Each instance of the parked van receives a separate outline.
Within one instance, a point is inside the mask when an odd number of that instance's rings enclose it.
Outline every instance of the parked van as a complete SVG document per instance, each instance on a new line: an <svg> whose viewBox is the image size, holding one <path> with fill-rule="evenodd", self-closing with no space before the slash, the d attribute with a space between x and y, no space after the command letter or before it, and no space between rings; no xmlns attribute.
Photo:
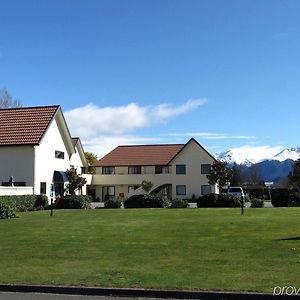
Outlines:
<svg viewBox="0 0 300 300"><path fill-rule="evenodd" d="M237 196L241 198L243 200L245 199L245 195L243 191L242 187L229 187L228 189L228 193L232 195Z"/></svg>

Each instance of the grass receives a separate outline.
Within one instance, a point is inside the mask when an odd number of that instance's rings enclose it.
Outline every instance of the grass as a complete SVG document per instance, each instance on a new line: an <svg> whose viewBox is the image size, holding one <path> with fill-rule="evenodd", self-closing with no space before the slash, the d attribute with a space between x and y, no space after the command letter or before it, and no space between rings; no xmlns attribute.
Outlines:
<svg viewBox="0 0 300 300"><path fill-rule="evenodd" d="M247 209L242 217L239 209L141 209L97 210L66 210L54 211L54 217L49 217L49 211L22 213L18 219L0 220L0 282L14 284L48 284L117 287L219 290L272 292L275 286L299 286L300 262L300 208L275 208L273 209Z"/></svg>

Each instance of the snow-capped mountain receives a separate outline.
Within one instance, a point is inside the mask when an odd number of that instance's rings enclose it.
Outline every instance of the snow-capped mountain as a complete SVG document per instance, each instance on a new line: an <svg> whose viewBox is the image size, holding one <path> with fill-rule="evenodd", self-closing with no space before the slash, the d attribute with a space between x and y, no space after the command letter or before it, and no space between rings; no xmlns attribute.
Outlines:
<svg viewBox="0 0 300 300"><path fill-rule="evenodd" d="M273 160L282 161L286 161L284 160L290 159L294 161L298 160L300 157L300 147L296 148L294 148L286 149L282 150L281 152L274 156Z"/></svg>
<svg viewBox="0 0 300 300"><path fill-rule="evenodd" d="M294 161L300 158L300 147L296 148L287 148L285 149L281 147L277 147L273 148L267 146L259 147L253 147L246 146L238 148L234 148L224 152L216 154L216 158L222 161L226 161L229 165L235 163L240 165L244 165L248 166L268 160L273 160L282 162L289 159Z"/></svg>

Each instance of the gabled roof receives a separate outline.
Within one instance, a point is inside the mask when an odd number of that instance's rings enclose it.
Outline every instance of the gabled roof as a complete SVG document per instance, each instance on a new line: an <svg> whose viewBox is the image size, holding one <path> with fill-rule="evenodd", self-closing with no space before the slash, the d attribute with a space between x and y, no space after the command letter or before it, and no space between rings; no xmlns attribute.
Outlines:
<svg viewBox="0 0 300 300"><path fill-rule="evenodd" d="M43 137L46 131L57 112L61 107L57 105L55 106L29 107L20 108L0 109L0 146L19 145L38 145Z"/></svg>
<svg viewBox="0 0 300 300"><path fill-rule="evenodd" d="M88 165L85 155L83 147L81 141L79 137L72 137L72 142L74 149L78 151L79 155L84 166L87 167Z"/></svg>
<svg viewBox="0 0 300 300"><path fill-rule="evenodd" d="M101 159L94 165L99 166L130 166L141 165L145 166L162 165L168 165L171 160L178 154L185 145L186 144L163 144L161 145L137 145L123 146L119 146L113 150Z"/></svg>
<svg viewBox="0 0 300 300"><path fill-rule="evenodd" d="M147 166L162 165L166 165L170 164L173 159L175 159L179 153L183 151L185 147L192 142L194 142L209 156L215 161L215 158L203 147L192 137L186 144L164 144L158 145L139 145L119 146L98 161L94 166Z"/></svg>

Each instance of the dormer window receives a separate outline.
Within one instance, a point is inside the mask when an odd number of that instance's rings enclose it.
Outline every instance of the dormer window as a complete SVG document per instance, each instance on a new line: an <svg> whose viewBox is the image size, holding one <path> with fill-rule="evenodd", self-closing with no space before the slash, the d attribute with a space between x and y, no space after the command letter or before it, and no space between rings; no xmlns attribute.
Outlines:
<svg viewBox="0 0 300 300"><path fill-rule="evenodd" d="M55 153L55 158L62 159L64 159L64 153L65 152L56 150Z"/></svg>

